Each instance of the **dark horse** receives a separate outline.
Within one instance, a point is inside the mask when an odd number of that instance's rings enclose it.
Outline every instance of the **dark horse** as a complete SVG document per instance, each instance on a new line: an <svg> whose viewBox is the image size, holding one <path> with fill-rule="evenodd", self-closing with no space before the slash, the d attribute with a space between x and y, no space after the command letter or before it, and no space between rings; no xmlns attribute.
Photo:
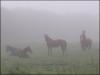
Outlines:
<svg viewBox="0 0 100 75"><path fill-rule="evenodd" d="M82 31L82 35L80 37L81 48L84 50L88 49L86 48L91 49L92 44L92 40L91 39L86 37L85 32L86 31Z"/></svg>
<svg viewBox="0 0 100 75"><path fill-rule="evenodd" d="M27 47L22 50L21 49L21 53L19 50L19 57L28 57L30 56L26 53L28 52L32 54L32 51L30 47L29 46Z"/></svg>
<svg viewBox="0 0 100 75"><path fill-rule="evenodd" d="M28 57L30 56L26 53L28 52L32 53L32 51L30 47L29 46L23 49L16 48L11 46L7 46L6 49L8 53L8 51L12 53L9 55L15 56L24 57Z"/></svg>
<svg viewBox="0 0 100 75"><path fill-rule="evenodd" d="M63 56L64 54L64 53L67 47L67 42L64 40L60 39L54 40L50 38L47 34L44 35L48 49L48 56L50 51L50 55L52 55L52 48L57 47L59 47L60 46L62 50Z"/></svg>

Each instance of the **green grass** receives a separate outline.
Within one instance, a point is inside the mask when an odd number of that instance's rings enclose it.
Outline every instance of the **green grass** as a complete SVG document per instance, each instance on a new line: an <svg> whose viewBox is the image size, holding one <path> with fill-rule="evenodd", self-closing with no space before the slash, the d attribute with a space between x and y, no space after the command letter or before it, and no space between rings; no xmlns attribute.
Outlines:
<svg viewBox="0 0 100 75"><path fill-rule="evenodd" d="M81 49L79 44L69 44L68 47L67 52L66 50L65 56L62 56L62 53L60 48L54 48L53 51L53 55L51 56L46 55L48 54L47 48L45 44L32 44L31 47L32 47L33 53L32 52L31 58L21 58L14 56L9 56L9 55L3 48L1 51L1 73L4 74L88 74L86 75L91 74L99 74L99 46L96 44L94 44L91 50L83 51Z"/></svg>

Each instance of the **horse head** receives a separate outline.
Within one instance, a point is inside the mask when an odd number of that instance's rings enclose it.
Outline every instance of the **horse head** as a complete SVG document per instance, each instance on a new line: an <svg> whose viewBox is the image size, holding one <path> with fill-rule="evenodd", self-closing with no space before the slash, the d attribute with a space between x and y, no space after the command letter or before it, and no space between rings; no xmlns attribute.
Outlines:
<svg viewBox="0 0 100 75"><path fill-rule="evenodd" d="M83 30L82 33L85 34L86 32L87 31Z"/></svg>
<svg viewBox="0 0 100 75"><path fill-rule="evenodd" d="M46 33L44 36L46 41L49 42L47 41L52 41L52 40Z"/></svg>
<svg viewBox="0 0 100 75"><path fill-rule="evenodd" d="M46 38L48 38L50 37L46 34L44 34L45 39Z"/></svg>
<svg viewBox="0 0 100 75"><path fill-rule="evenodd" d="M32 53L32 50L29 46L25 48L24 49L25 52L28 52Z"/></svg>

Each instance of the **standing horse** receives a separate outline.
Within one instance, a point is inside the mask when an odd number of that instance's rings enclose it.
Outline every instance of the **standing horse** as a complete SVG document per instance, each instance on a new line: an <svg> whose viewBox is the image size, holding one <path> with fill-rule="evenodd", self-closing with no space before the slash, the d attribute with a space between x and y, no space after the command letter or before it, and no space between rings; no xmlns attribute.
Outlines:
<svg viewBox="0 0 100 75"><path fill-rule="evenodd" d="M28 57L30 56L26 53L28 52L32 53L32 51L30 47L29 46L23 49L16 48L9 46L7 46L7 52L10 51L12 56L27 57Z"/></svg>
<svg viewBox="0 0 100 75"><path fill-rule="evenodd" d="M84 50L88 49L86 48L91 49L92 44L92 40L91 39L86 37L85 32L86 31L83 31L81 36L80 37L81 48Z"/></svg>
<svg viewBox="0 0 100 75"><path fill-rule="evenodd" d="M48 49L48 55L53 55L52 54L52 48L57 47L59 47L60 46L62 50L63 56L64 54L64 53L67 47L67 42L64 40L60 39L54 40L50 38L46 33L45 36L44 34L45 39ZM49 53L50 51L50 54Z"/></svg>
<svg viewBox="0 0 100 75"><path fill-rule="evenodd" d="M81 45L82 49L84 49L85 51L86 48L91 49L92 44L92 40L89 38L86 39L81 41Z"/></svg>

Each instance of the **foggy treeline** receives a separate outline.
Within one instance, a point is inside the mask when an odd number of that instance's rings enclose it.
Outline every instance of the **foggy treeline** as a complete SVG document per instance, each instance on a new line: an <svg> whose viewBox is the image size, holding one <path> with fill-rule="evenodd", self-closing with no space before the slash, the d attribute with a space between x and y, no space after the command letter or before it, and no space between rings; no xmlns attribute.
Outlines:
<svg viewBox="0 0 100 75"><path fill-rule="evenodd" d="M2 7L1 10L1 35L2 43L6 43L15 42L19 43L23 42L44 42L44 34L48 34L51 38L55 39L57 38L61 38L66 40L70 42L79 42L80 35L82 30L86 30L87 32L87 37L89 37L93 39L93 41L98 41L99 39L99 19L98 15L94 15L87 13L67 13L67 12L64 14L57 14L49 11L43 10L36 10L29 8L17 8L10 10L6 8Z"/></svg>

